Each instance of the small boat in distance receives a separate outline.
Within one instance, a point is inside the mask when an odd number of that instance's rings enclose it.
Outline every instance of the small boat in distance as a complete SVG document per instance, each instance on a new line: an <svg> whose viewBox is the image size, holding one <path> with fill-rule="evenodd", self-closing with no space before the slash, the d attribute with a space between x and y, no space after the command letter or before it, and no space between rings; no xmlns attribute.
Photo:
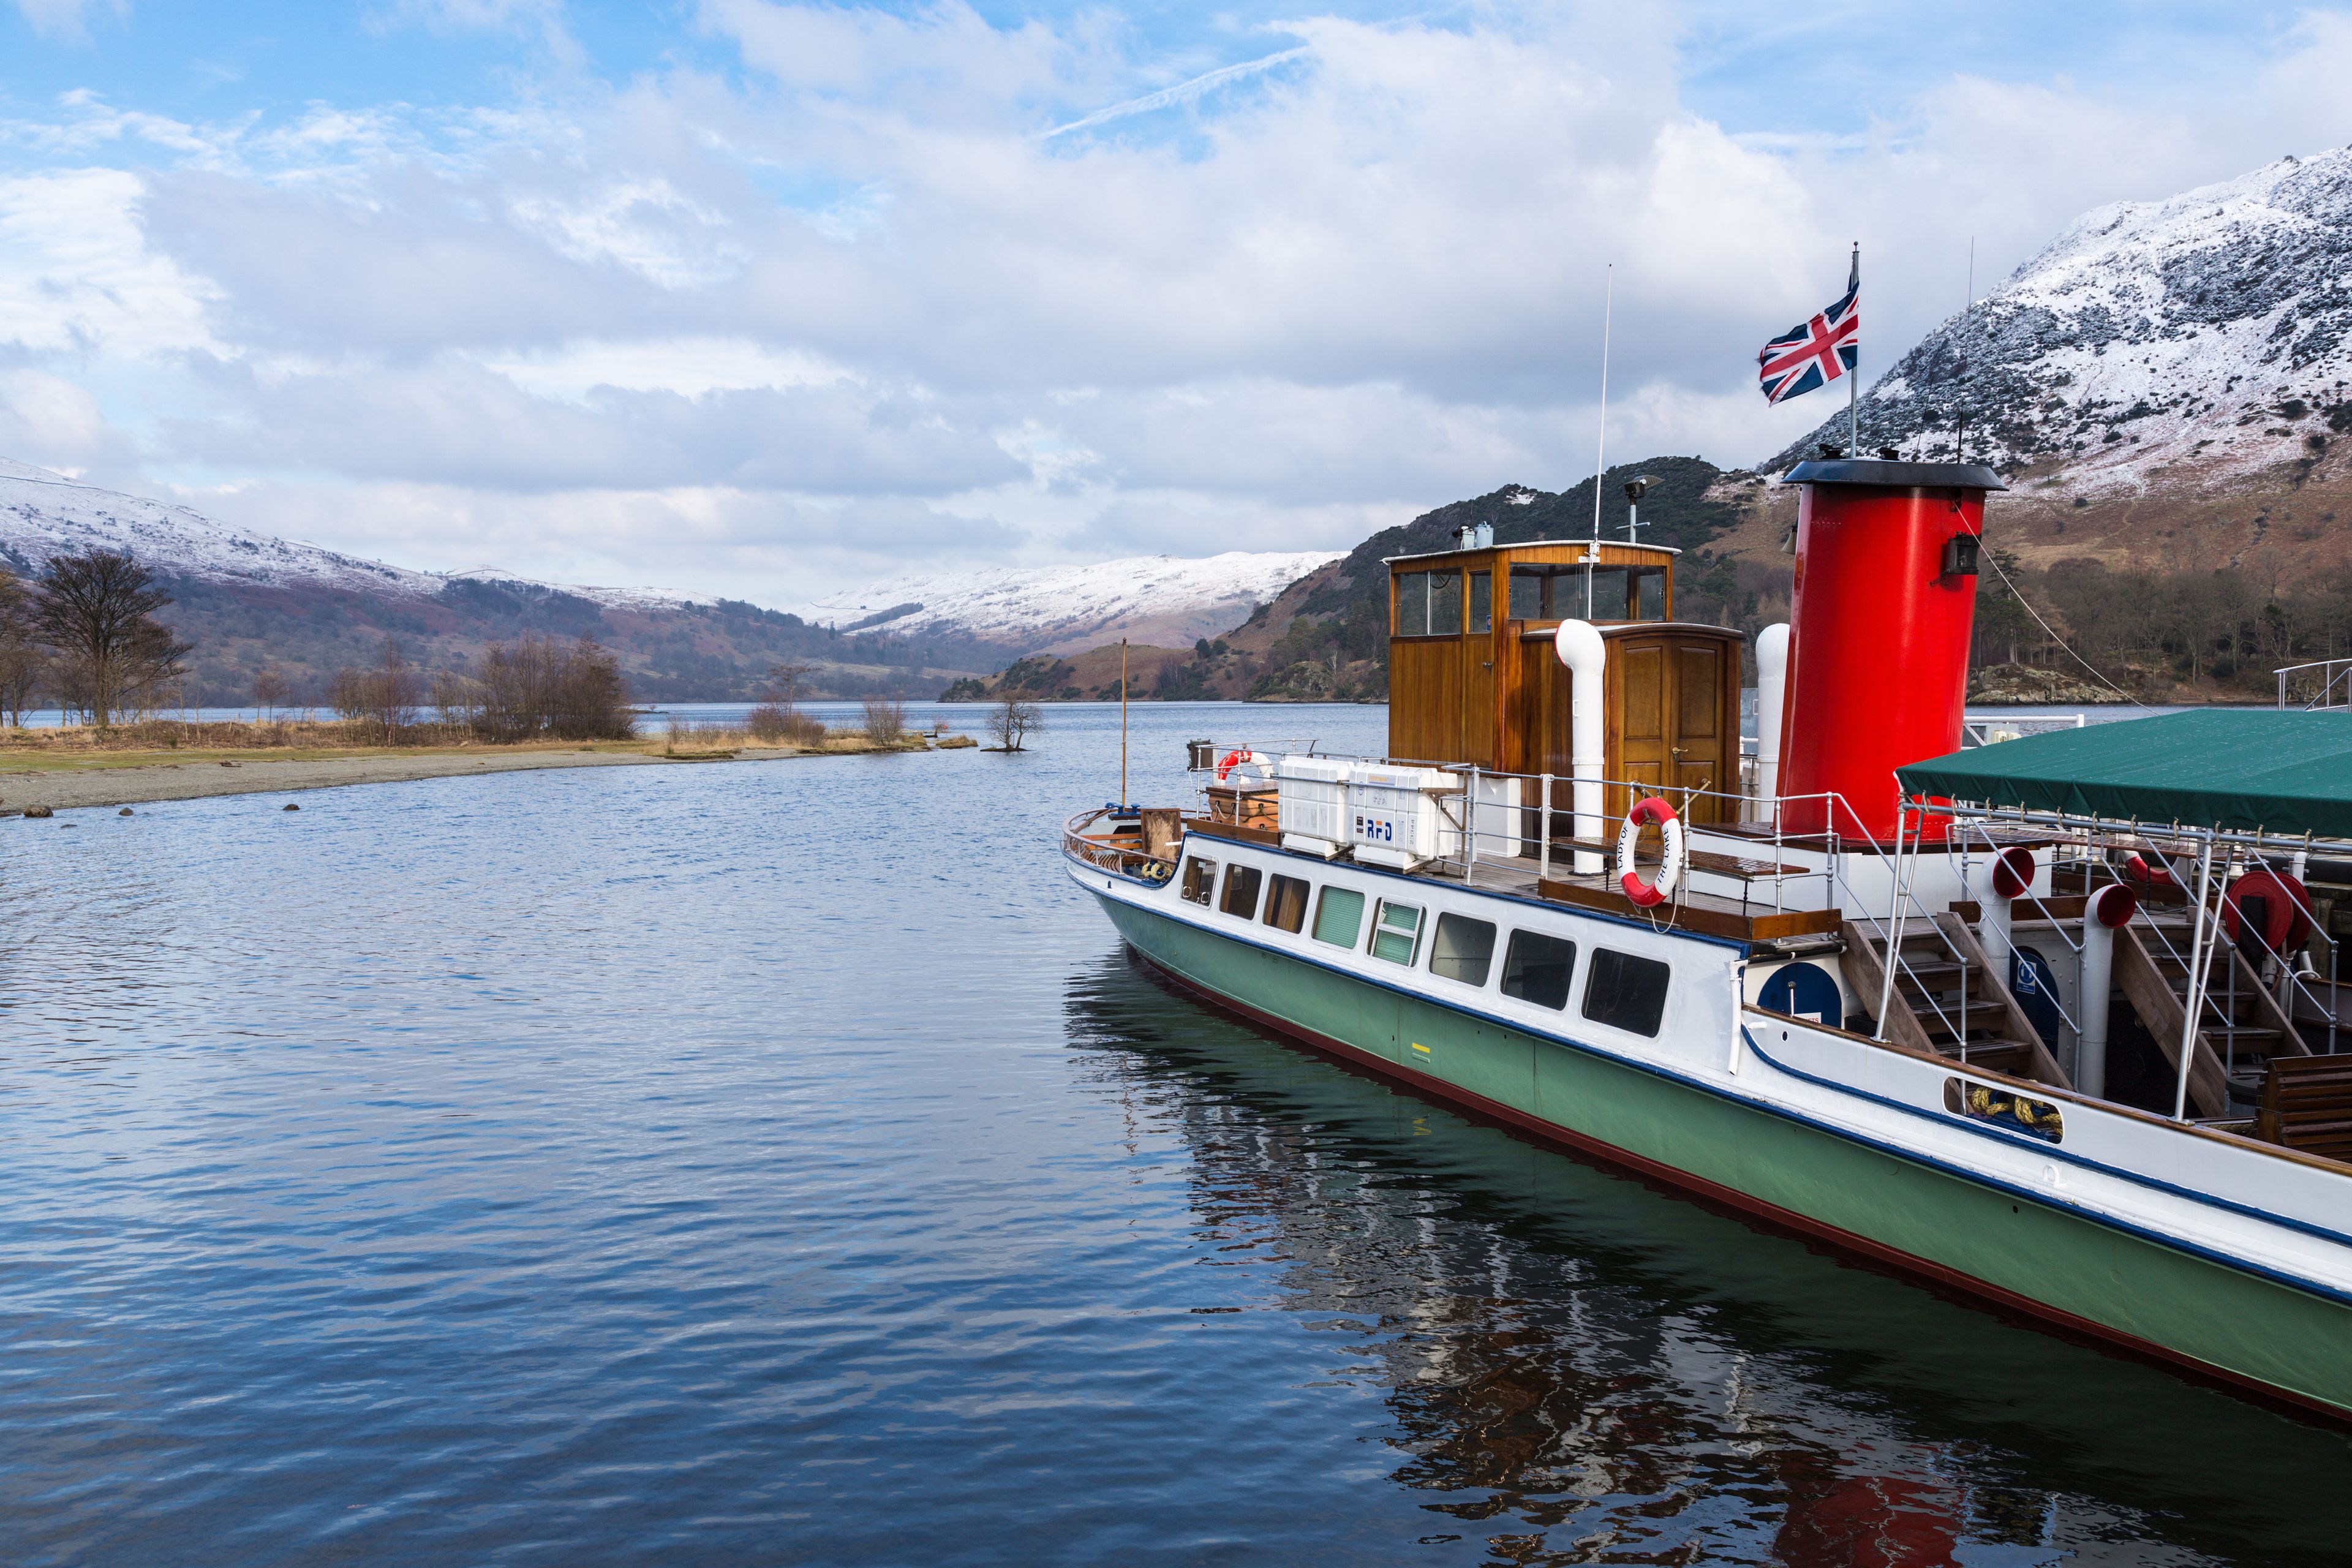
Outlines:
<svg viewBox="0 0 2352 1568"><path fill-rule="evenodd" d="M2220 710L2090 725L1962 750L1967 665L1986 497L2004 487L1982 466L1837 459L1802 463L1791 621L1756 638L1761 737L1751 766L1739 742L1740 634L1675 619L1674 550L1597 539L1501 544L1468 530L1454 551L1391 560L1390 754L1374 759L1196 746L1197 803L1088 811L1064 826L1065 865L1139 956L1181 985L1281 1034L1433 1097L1994 1303L2330 1419L2352 1419L2352 1053L2336 1054L2348 1001L2336 981L2336 900L2352 895L2352 710Z"/></svg>

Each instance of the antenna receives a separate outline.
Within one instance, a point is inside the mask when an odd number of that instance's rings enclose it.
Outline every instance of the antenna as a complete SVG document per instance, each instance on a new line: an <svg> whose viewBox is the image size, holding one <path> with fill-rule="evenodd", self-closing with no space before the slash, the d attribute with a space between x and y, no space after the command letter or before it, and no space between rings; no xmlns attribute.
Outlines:
<svg viewBox="0 0 2352 1568"><path fill-rule="evenodd" d="M1591 545L1586 563L1587 604L1585 619L1591 621L1593 614L1593 577L1600 555L1601 504L1601 489L1605 472L1605 435L1607 381L1611 321L1613 310L1613 263L1607 268L1604 279L1604 328L1601 379L1600 431L1596 446L1596 466Z"/></svg>

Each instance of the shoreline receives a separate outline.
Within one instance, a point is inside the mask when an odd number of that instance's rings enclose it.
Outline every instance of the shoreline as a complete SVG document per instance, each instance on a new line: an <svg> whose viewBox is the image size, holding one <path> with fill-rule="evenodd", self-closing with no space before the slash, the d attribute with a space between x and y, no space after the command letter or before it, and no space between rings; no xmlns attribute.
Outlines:
<svg viewBox="0 0 2352 1568"><path fill-rule="evenodd" d="M758 762L933 750L928 746L864 750L746 749L732 754L667 757L632 747L608 750L574 747L490 752L470 750L443 750L338 756L235 757L134 753L140 761L83 760L37 769L9 765L16 760L0 752L0 817L16 817L34 806L63 811L252 794L289 794L347 786L512 772L614 766L688 767L731 762Z"/></svg>

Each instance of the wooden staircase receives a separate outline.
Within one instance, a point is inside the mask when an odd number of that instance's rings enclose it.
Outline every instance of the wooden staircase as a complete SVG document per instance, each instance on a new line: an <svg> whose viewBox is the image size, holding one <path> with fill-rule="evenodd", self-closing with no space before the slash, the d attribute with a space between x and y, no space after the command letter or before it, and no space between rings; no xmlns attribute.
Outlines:
<svg viewBox="0 0 2352 1568"><path fill-rule="evenodd" d="M1930 921L1906 921L1892 1006L1884 1037L1888 1040L1985 1069L2062 1088L2072 1087L1962 917L1948 912ZM1884 990L1884 945L1870 927L1848 921L1841 928L1844 944L1840 962L1850 986L1874 1010Z"/></svg>
<svg viewBox="0 0 2352 1568"><path fill-rule="evenodd" d="M2272 1057L2308 1056L2309 1050L2289 1017L2247 962L2215 931L2208 936L2217 943L2208 957L2206 1000L2190 1066L2189 1100L2195 1115L2220 1119L2231 1115L2228 1095L2234 1075L2241 1099L2252 1100L2261 1090ZM2114 966L2115 980L2177 1073L2187 1001L2192 929L2186 914L2144 912L2116 933ZM2234 1058L2235 1074L2227 1068Z"/></svg>

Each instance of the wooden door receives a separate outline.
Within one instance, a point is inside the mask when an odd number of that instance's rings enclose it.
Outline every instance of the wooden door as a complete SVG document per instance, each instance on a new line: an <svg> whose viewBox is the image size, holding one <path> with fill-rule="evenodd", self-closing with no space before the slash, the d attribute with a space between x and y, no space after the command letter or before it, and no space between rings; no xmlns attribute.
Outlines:
<svg viewBox="0 0 2352 1568"><path fill-rule="evenodd" d="M1727 757L1737 757L1725 733L1726 701L1724 645L1715 641L1677 641L1671 647L1674 680L1668 778L1680 790L1738 793L1737 763L1727 764ZM1686 820L1698 824L1726 820L1728 802L1694 795L1675 801Z"/></svg>
<svg viewBox="0 0 2352 1568"><path fill-rule="evenodd" d="M1458 758L1490 769L1502 765L1496 753L1495 701L1496 653L1492 627L1491 573L1473 571L1468 576L1469 591L1465 595L1465 630L1460 647L1462 678L1461 726Z"/></svg>
<svg viewBox="0 0 2352 1568"><path fill-rule="evenodd" d="M1643 787L1644 793L1653 793L1674 781L1669 776L1673 743L1670 734L1672 669L1664 643L1654 638L1616 639L1611 648L1612 725L1616 731L1616 763L1609 776ZM1610 789L1604 808L1611 818L1622 818L1633 805L1633 793L1622 786Z"/></svg>
<svg viewBox="0 0 2352 1568"><path fill-rule="evenodd" d="M1686 821L1706 823L1732 819L1729 804L1687 792L1737 793L1736 731L1729 704L1736 697L1737 643L1726 637L1667 634L1611 638L1612 777L1664 795ZM1622 787L1611 790L1606 810L1620 817L1633 805L1635 791Z"/></svg>

